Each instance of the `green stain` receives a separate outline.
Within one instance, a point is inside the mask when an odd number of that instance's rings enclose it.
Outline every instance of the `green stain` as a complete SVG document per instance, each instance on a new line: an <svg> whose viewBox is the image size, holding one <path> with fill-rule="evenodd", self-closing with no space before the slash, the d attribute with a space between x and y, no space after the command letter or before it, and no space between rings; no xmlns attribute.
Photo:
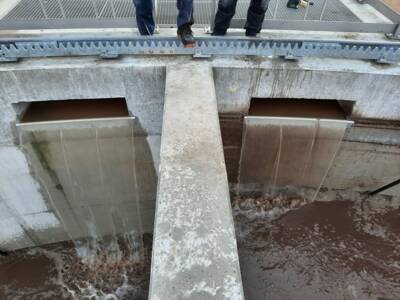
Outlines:
<svg viewBox="0 0 400 300"><path fill-rule="evenodd" d="M30 144L35 155L44 171L49 175L50 179L53 183L57 190L59 190L66 198L67 196L57 174L53 168L49 165L48 157L51 156L51 151L50 151L48 142L44 139L40 138L40 131L35 133L30 133L30 139L31 143Z"/></svg>

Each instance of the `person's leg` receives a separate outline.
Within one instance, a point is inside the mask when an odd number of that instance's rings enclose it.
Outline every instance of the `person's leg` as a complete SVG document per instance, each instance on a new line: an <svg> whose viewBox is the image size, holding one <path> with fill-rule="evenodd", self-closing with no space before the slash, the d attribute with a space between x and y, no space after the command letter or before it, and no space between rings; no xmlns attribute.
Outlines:
<svg viewBox="0 0 400 300"><path fill-rule="evenodd" d="M177 22L178 29L179 28L187 24L192 25L193 25L193 0L177 0L177 7L178 11Z"/></svg>
<svg viewBox="0 0 400 300"><path fill-rule="evenodd" d="M137 26L139 31L141 35L152 35L154 32L155 28L155 24L153 16L153 4L152 0L133 0L136 10L136 16Z"/></svg>
<svg viewBox="0 0 400 300"><path fill-rule="evenodd" d="M268 8L269 0L251 0L247 15L247 19L245 27L247 36L256 36L261 30L262 26L265 16L265 14Z"/></svg>
<svg viewBox="0 0 400 300"><path fill-rule="evenodd" d="M181 39L184 45L193 45L195 42L191 28L194 22L193 15L193 0L177 0L177 10L178 8L177 25L178 29L177 31L178 35Z"/></svg>
<svg viewBox="0 0 400 300"><path fill-rule="evenodd" d="M213 35L225 35L232 19L235 14L236 7L237 3L237 0L219 0L217 13L216 14L214 24Z"/></svg>

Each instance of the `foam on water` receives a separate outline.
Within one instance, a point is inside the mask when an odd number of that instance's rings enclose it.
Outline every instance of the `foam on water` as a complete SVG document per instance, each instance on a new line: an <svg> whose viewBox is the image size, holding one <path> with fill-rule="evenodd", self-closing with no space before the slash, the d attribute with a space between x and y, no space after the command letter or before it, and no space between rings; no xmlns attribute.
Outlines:
<svg viewBox="0 0 400 300"><path fill-rule="evenodd" d="M135 250L130 245L137 235L133 233L134 235L116 236L105 239L96 239L79 240L74 243L61 243L49 246L19 251L6 258L0 260L0 265L5 268L8 261L24 264L24 269L32 273L27 280L33 277L44 277L28 292L26 286L30 284L24 281L24 276L17 269L8 283L8 278L3 278L0 271L1 286L0 291L0 299L25 299L26 294L31 294L33 299L83 299L98 300L131 299L147 299L150 270L150 238L142 249L137 248L138 242L134 242ZM130 254L134 250L136 255Z"/></svg>
<svg viewBox="0 0 400 300"><path fill-rule="evenodd" d="M353 191L322 191L315 202L308 202L301 198L270 197L266 196L257 198L235 198L233 207L244 288L247 299L255 300L268 298L277 299L397 299L400 292L400 199L383 196L369 197Z"/></svg>

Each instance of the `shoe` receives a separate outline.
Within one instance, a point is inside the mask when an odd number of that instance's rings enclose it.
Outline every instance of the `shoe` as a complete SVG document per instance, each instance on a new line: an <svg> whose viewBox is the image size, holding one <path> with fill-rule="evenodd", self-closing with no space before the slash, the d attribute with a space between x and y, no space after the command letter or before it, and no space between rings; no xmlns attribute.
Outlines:
<svg viewBox="0 0 400 300"><path fill-rule="evenodd" d="M290 0L287 2L287 6L288 8L297 9L300 7L306 8L307 6L311 6L315 3L309 0Z"/></svg>
<svg viewBox="0 0 400 300"><path fill-rule="evenodd" d="M225 32L219 31L214 31L210 34L213 36L225 36L226 34L226 30Z"/></svg>
<svg viewBox="0 0 400 300"><path fill-rule="evenodd" d="M193 35L193 33L189 24L182 25L184 26L179 27L177 33L185 47L188 46L193 46L195 43L195 39Z"/></svg>
<svg viewBox="0 0 400 300"><path fill-rule="evenodd" d="M300 0L289 0L287 3L287 8L296 9L298 9L300 2Z"/></svg>
<svg viewBox="0 0 400 300"><path fill-rule="evenodd" d="M246 29L246 31L245 35L248 37L256 37L258 32L257 32L253 30Z"/></svg>

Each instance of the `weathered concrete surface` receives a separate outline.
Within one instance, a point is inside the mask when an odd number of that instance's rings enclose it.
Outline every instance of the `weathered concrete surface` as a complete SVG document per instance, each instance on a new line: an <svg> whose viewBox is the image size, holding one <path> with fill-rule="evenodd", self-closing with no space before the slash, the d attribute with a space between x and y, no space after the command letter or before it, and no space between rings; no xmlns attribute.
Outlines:
<svg viewBox="0 0 400 300"><path fill-rule="evenodd" d="M363 61L332 59L305 58L297 62L293 62L277 59L260 58L252 60L244 59L219 58L214 60L215 80L219 110L220 113L227 113L246 114L252 97L264 98L317 99L330 99L354 101L355 105L351 117L361 119L400 120L400 90L398 86L400 79L400 65L385 66Z"/></svg>
<svg viewBox="0 0 400 300"><path fill-rule="evenodd" d="M121 64L103 61L100 65L93 60L74 59L70 60L33 60L18 64L0 66L0 204L4 209L4 215L1 219L2 224L0 232L0 249L10 250L71 239L71 231L73 237L88 237L87 226L78 225L74 217L78 213L77 208L71 208L68 204L72 199L71 193L61 194L59 190L70 190L70 180L64 176L65 172L54 159L60 153L56 144L43 157L60 180L60 184L48 184L52 177L36 163L38 159L22 150L15 125L29 102L47 100L113 98L125 97L130 115L136 117L134 140L136 173L138 185L138 195L142 209L141 226L145 232L152 232L154 220L155 204L163 105L164 99L165 67L155 61L129 64L121 71ZM97 195L95 189L90 197L82 197L82 205L88 207L99 235L126 232L137 228L136 207L132 195L124 194L124 189L119 189L120 193L113 196L118 203L111 214L109 201L100 195L94 204L89 200ZM123 163L121 156L115 156L114 168L108 174L123 174L126 167L131 166L131 162L124 160L125 165L115 165ZM84 171L87 173L98 174L98 167ZM81 182L77 188L86 191L88 187ZM152 82L152 89L147 88L148 82ZM32 166L40 170L39 174ZM125 182L125 176L119 182ZM120 145L119 150L126 149Z"/></svg>
<svg viewBox="0 0 400 300"><path fill-rule="evenodd" d="M19 141L15 125L29 102L49 100L114 98L125 97L130 114L138 119L135 135L137 154L138 181L140 185L140 196L150 207L155 205L165 86L165 70L167 66L188 63L192 59L185 57L125 57L118 60L109 61L91 57L83 58L64 58L23 60L19 63L0 64L0 143L1 161L7 163L8 168L0 168L0 202L14 208L14 201L21 203L42 203L35 212L47 215L51 210L40 184L32 174L28 160L19 149ZM247 114L251 97L334 99L355 101L352 118L382 120L395 123L400 120L400 65L385 66L363 61L332 59L303 59L295 63L272 58L215 57L210 62L213 67L219 113L231 116L222 123L222 133L224 137L224 148L230 182L235 183L241 144L241 118ZM9 249L30 245L35 233L38 241L45 243L69 238L61 233L51 214L43 226L31 218L24 221L15 217L6 219L22 234L10 235L21 237L14 239L5 234L3 240ZM396 146L400 145L398 127L386 128L372 125L369 129L354 127L344 139L352 141ZM386 151L380 151L375 162L387 159L395 166L397 157L391 155L386 158ZM348 38L326 33L314 33L312 37L321 36L325 38ZM375 174L377 186L386 181L384 169L381 174ZM153 215L150 211L147 218L147 228L152 228ZM19 165L26 166L23 175L10 175L22 173L16 170ZM13 180L18 176L26 183L17 186ZM276 38L278 33L262 33L265 37ZM340 183L341 172L336 172L334 183ZM353 181L354 186L362 186L364 178L360 177L358 182ZM351 167L347 168L341 171L351 172ZM353 39L363 39L358 34ZM30 202L30 196L36 200ZM298 38L287 33L292 38Z"/></svg>
<svg viewBox="0 0 400 300"><path fill-rule="evenodd" d="M328 188L351 190L362 191L362 192L374 190L391 182L399 178L400 174L400 148L398 144L397 146L368 143L364 143L348 141L344 141L338 153L334 163L325 181L324 186ZM386 195L390 195L400 197L400 187L398 186L380 193ZM382 132L383 136L386 133ZM398 132L400 136L400 129Z"/></svg>
<svg viewBox="0 0 400 300"><path fill-rule="evenodd" d="M165 107L161 147L160 173L158 190L152 264L150 295L150 300L171 299L243 299L243 294L237 248L230 203L229 189L225 167L211 64L204 62L173 66L167 68Z"/></svg>
<svg viewBox="0 0 400 300"><path fill-rule="evenodd" d="M119 62L109 62L105 61L99 62L92 58L74 58L66 59L29 60L21 64L0 64L0 146L17 143L14 126L18 116L13 105L17 103L49 100L115 98L120 97L125 98L131 115L137 117L143 133L147 136L160 135L162 122L162 113L165 84L165 64L155 59L144 60L130 59ZM148 88L149 84L153 88Z"/></svg>

